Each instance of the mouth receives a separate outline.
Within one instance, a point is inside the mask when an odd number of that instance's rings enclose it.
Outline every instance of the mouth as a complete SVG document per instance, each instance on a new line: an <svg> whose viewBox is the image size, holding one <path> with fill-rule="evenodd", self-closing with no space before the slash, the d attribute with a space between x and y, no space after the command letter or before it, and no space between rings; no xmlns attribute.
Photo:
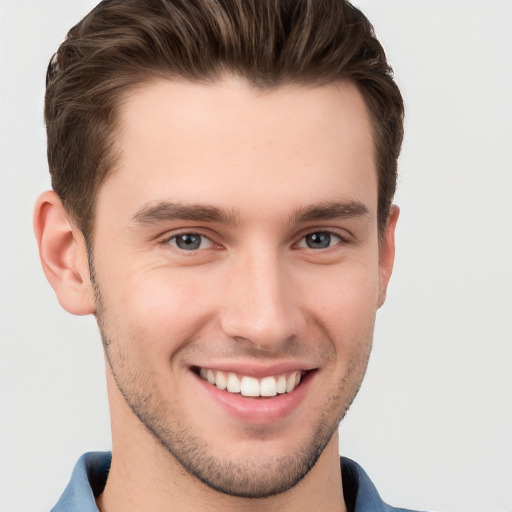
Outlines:
<svg viewBox="0 0 512 512"><path fill-rule="evenodd" d="M269 398L290 393L296 389L311 370L296 370L276 375L271 375L260 378L209 368L198 367L194 369L201 379L220 390L228 393L240 395L247 397L262 397Z"/></svg>

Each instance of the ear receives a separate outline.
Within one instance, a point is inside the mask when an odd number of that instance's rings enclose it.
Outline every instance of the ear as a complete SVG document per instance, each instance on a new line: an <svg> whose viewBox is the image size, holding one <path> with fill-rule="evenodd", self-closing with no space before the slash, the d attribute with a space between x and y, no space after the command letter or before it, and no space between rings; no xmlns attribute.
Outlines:
<svg viewBox="0 0 512 512"><path fill-rule="evenodd" d="M93 287L90 280L89 269L85 240L80 230L73 225L62 203L56 193L52 191L46 191L40 196L36 203L34 213L34 229L39 249L39 253L43 269L48 280L53 288L62 307L70 313L78 315L93 314L95 310Z"/></svg>
<svg viewBox="0 0 512 512"><path fill-rule="evenodd" d="M379 286L380 284L378 307L381 307L385 301L387 292L387 288L393 269L395 254L395 230L400 211L398 206L392 205L387 221L385 231L382 237L379 252Z"/></svg>

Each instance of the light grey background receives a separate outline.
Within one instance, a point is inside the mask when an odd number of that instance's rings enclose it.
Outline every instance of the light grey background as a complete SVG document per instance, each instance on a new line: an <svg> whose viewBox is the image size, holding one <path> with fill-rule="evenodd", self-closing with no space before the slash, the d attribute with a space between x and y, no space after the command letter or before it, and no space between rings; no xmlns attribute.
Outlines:
<svg viewBox="0 0 512 512"><path fill-rule="evenodd" d="M379 314L374 351L364 386L341 428L341 452L359 461L371 475L384 498L393 504L445 512L512 512L512 53L512 2L508 0L360 0L356 3L369 15L388 53L407 103L407 122L397 203L401 206L396 267L386 305ZM40 269L31 223L32 206L37 194L48 186L42 111L46 63L70 27L96 3L91 0L0 0L0 485L0 512L27 512L48 510L57 500L67 482L76 459L86 450L109 449L109 425L101 345L93 318L75 318L61 310Z"/></svg>

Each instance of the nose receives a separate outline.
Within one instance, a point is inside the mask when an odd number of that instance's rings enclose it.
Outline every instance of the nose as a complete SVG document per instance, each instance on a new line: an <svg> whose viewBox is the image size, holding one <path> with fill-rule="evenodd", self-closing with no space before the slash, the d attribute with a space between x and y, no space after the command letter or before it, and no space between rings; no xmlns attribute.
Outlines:
<svg viewBox="0 0 512 512"><path fill-rule="evenodd" d="M297 294L294 294L292 277L284 262L280 260L279 255L261 251L241 258L235 265L231 266L227 284L225 288L224 305L221 321L221 326L225 334L231 338L243 343L249 344L261 351L277 351L285 344L299 335L305 320L299 306Z"/></svg>

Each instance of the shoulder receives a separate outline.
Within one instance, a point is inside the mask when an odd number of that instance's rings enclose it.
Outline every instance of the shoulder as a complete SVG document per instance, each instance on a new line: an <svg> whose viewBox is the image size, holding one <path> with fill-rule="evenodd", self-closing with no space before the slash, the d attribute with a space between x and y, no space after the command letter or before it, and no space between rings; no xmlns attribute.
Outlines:
<svg viewBox="0 0 512 512"><path fill-rule="evenodd" d="M359 464L348 458L342 457L340 461L341 466L343 490L348 512L364 512L368 511L377 512L416 512L409 509L391 507L383 501L374 485L367 474Z"/></svg>
<svg viewBox="0 0 512 512"><path fill-rule="evenodd" d="M82 455L75 465L70 481L61 497L51 512L98 512L95 501L95 497L101 494L106 482L110 468L111 460L111 452L90 452Z"/></svg>

